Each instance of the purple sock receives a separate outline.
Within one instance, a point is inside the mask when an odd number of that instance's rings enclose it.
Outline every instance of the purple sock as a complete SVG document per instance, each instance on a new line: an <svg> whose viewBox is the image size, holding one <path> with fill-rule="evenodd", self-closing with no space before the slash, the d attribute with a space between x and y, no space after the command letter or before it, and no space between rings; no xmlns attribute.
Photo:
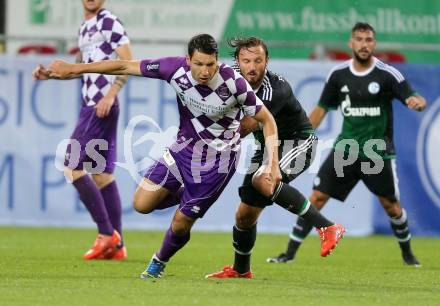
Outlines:
<svg viewBox="0 0 440 306"><path fill-rule="evenodd" d="M80 196L81 201L82 201L88 210L91 215L93 220L97 224L99 233L105 235L113 235L113 227L110 222L104 202L103 198L99 190L94 182L88 175L84 175L78 179L73 182L74 187L76 188Z"/></svg>
<svg viewBox="0 0 440 306"><path fill-rule="evenodd" d="M111 223L114 229L122 236L122 231L121 218L122 214L121 201L116 181L114 181L109 184L100 190L101 194L103 198L108 215Z"/></svg>
<svg viewBox="0 0 440 306"><path fill-rule="evenodd" d="M179 204L181 199L182 194L184 190L184 187L180 187L176 193L171 193L155 208L159 210L160 210L168 208Z"/></svg>
<svg viewBox="0 0 440 306"><path fill-rule="evenodd" d="M167 231L166 233L160 250L156 255L159 260L166 262L179 250L189 241L190 237L190 232L189 232L183 236L178 236L172 231L171 226Z"/></svg>

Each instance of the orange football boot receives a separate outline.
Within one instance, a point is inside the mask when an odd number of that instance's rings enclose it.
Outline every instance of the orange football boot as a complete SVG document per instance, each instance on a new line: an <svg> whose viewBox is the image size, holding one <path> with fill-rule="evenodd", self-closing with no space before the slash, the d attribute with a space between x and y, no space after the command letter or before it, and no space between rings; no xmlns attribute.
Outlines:
<svg viewBox="0 0 440 306"><path fill-rule="evenodd" d="M328 227L318 228L316 229L320 237L321 241L321 256L324 257L328 256L333 250L337 245L338 241L343 237L345 230L344 226L338 224L334 224L334 225Z"/></svg>
<svg viewBox="0 0 440 306"><path fill-rule="evenodd" d="M120 248L117 248L117 251L108 259L115 260L124 260L128 257L126 247L124 246Z"/></svg>
<svg viewBox="0 0 440 306"><path fill-rule="evenodd" d="M205 278L246 278L250 279L254 277L251 271L242 274L234 270L232 266L225 266L221 271L206 275Z"/></svg>
<svg viewBox="0 0 440 306"><path fill-rule="evenodd" d="M86 260L100 259L106 257L106 256L111 257L115 254L117 245L121 242L121 238L118 232L114 231L112 236L105 235L99 234L98 235L93 246L82 256Z"/></svg>

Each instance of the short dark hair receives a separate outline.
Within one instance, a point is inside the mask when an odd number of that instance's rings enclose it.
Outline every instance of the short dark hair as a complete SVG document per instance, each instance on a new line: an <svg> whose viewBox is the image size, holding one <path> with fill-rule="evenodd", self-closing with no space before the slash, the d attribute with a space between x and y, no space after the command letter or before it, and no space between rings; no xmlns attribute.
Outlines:
<svg viewBox="0 0 440 306"><path fill-rule="evenodd" d="M218 47L217 43L213 37L211 35L207 34L198 34L200 35L193 36L190 40L188 44L188 53L189 57L192 57L196 50L202 53L209 54L209 55L214 54L218 57Z"/></svg>
<svg viewBox="0 0 440 306"><path fill-rule="evenodd" d="M373 27L369 24L365 22L357 22L353 27L351 31L352 34L357 31L362 31L360 32L369 31L373 32L373 33L375 37L376 33Z"/></svg>
<svg viewBox="0 0 440 306"><path fill-rule="evenodd" d="M235 49L234 50L231 54L233 55L235 59L238 59L238 56L240 52L243 48L247 49L253 47L262 46L265 52L267 58L269 55L267 46L263 40L259 38L254 36L249 36L251 37L237 37L231 38L227 40L228 45Z"/></svg>

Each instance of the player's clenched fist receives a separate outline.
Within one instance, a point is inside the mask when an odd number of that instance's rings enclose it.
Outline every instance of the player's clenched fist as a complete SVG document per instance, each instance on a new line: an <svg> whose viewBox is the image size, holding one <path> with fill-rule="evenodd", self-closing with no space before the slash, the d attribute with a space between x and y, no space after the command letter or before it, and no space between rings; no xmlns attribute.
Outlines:
<svg viewBox="0 0 440 306"><path fill-rule="evenodd" d="M256 120L250 116L243 116L243 117L240 121L240 135L242 138L253 132L258 129L259 125L257 120Z"/></svg>
<svg viewBox="0 0 440 306"><path fill-rule="evenodd" d="M40 65L39 65L32 71L32 75L35 81L36 80L45 80L49 79L49 74L48 70L46 70L44 66Z"/></svg>
<svg viewBox="0 0 440 306"><path fill-rule="evenodd" d="M424 110L426 106L426 102L424 98L420 96L412 96L408 98L405 101L408 107L409 108L418 111L422 111Z"/></svg>
<svg viewBox="0 0 440 306"><path fill-rule="evenodd" d="M263 165L254 173L252 180L252 185L263 195L270 198L273 194L278 184L282 178L278 165L272 167L268 167L267 165Z"/></svg>

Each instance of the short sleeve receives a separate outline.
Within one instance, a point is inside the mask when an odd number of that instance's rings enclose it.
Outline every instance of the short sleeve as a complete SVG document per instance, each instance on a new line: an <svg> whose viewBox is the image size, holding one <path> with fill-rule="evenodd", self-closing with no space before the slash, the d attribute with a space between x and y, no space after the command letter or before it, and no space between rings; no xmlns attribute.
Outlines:
<svg viewBox="0 0 440 306"><path fill-rule="evenodd" d="M124 44L129 44L129 39L124 28L122 24L118 19L111 16L104 17L102 22L101 31L107 43L110 43L113 50Z"/></svg>
<svg viewBox="0 0 440 306"><path fill-rule="evenodd" d="M235 96L236 96L238 102L241 106L243 110L244 115L252 116L252 117L256 115L261 109L264 104L256 95L246 80L242 76L238 76L235 80L236 92Z"/></svg>
<svg viewBox="0 0 440 306"><path fill-rule="evenodd" d="M323 90L320 97L318 105L323 108L327 110L332 110L337 109L340 103L338 96L337 84L335 78L334 73L331 73L327 79Z"/></svg>
<svg viewBox="0 0 440 306"><path fill-rule="evenodd" d="M162 79L169 82L174 73L180 68L187 64L184 57L163 57L165 58L153 59L145 59L140 62L140 70L143 76L150 78Z"/></svg>

